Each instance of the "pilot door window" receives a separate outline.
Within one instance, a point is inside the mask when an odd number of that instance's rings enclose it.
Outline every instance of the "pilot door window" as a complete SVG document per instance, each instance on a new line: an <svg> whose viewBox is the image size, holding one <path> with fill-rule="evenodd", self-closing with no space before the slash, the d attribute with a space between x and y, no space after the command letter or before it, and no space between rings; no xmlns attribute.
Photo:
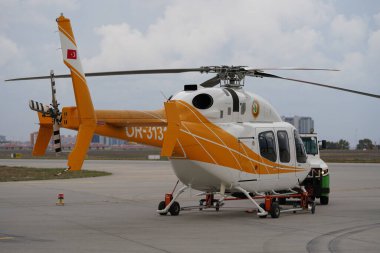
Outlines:
<svg viewBox="0 0 380 253"><path fill-rule="evenodd" d="M306 163L307 159L307 155L302 140L299 135L297 131L295 129L294 134L295 140L296 154L297 162L300 163Z"/></svg>
<svg viewBox="0 0 380 253"><path fill-rule="evenodd" d="M276 149L275 142L275 137L273 132L271 131L267 131L259 134L258 139L259 137L259 142L260 152L261 156L271 161L275 162L277 159Z"/></svg>
<svg viewBox="0 0 380 253"><path fill-rule="evenodd" d="M285 163L289 163L290 161L290 152L288 135L286 131L278 131L277 134L279 150L280 162Z"/></svg>

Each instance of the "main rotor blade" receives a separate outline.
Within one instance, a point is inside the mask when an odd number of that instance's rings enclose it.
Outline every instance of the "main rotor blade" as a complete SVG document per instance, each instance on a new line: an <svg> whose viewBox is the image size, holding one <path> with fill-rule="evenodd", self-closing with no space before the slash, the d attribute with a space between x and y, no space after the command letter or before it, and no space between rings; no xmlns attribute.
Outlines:
<svg viewBox="0 0 380 253"><path fill-rule="evenodd" d="M202 68L184 68L164 69L160 69L140 70L118 71L102 72L85 73L86 76L103 76L122 75L126 75L147 74L168 74L175 73L196 72L207 72L207 70L208 69L200 67Z"/></svg>
<svg viewBox="0 0 380 253"><path fill-rule="evenodd" d="M310 71L341 71L337 69L325 68L313 68L295 67L275 67L273 68L246 68L247 71L252 72L259 71L276 70L293 70Z"/></svg>
<svg viewBox="0 0 380 253"><path fill-rule="evenodd" d="M15 81L32 80L45 79L49 79L51 78L50 74L49 76L42 76L28 77L18 78L4 80L7 82L8 81ZM54 75L54 78L70 78L71 76L70 74L67 74L63 75Z"/></svg>
<svg viewBox="0 0 380 253"><path fill-rule="evenodd" d="M119 71L97 72L85 73L86 78L87 77L102 76L125 75L129 75L148 74L168 74L175 73L196 72L201 72L201 73L210 71L211 70L207 67L202 67L198 68L181 68L165 69L161 69L139 70ZM39 76L31 77L17 78L4 80L7 81L13 81L30 80L45 79L49 79L51 78L50 74L49 76ZM64 75L56 75L53 77L58 78L70 78L71 76L70 74L66 74Z"/></svg>
<svg viewBox="0 0 380 253"><path fill-rule="evenodd" d="M126 75L151 74L167 74L191 72L210 73L208 72L219 73L224 67L227 71L229 68L235 68L232 66L231 67L225 66L203 66L205 67L193 68L184 68L162 69L135 70L122 71L118 71L98 72L85 73L85 77L103 76ZM315 68L296 68L292 67L278 68L258 68L238 67L234 67L237 68L241 68L250 73L260 73L266 70L311 70L334 71L340 71L335 69ZM28 80L49 79L51 78L50 74L49 76L42 76L28 77L9 79L4 81L17 81ZM69 74L65 74L61 75L55 75L54 78L69 78L72 76ZM206 87L211 87L217 85L210 81L210 84L204 84L209 86L203 86Z"/></svg>
<svg viewBox="0 0 380 253"><path fill-rule="evenodd" d="M219 75L214 76L213 78L209 79L204 82L199 85L206 88L208 88L213 87L220 83L220 79Z"/></svg>
<svg viewBox="0 0 380 253"><path fill-rule="evenodd" d="M281 79L286 80L303 83L309 84L322 87L334 89L338 90L362 95L376 98L380 98L380 95L369 93L353 90L345 88L338 87L324 84L313 82L296 79L283 77L271 74L265 73L256 72L254 75L254 76L261 77L265 77Z"/></svg>

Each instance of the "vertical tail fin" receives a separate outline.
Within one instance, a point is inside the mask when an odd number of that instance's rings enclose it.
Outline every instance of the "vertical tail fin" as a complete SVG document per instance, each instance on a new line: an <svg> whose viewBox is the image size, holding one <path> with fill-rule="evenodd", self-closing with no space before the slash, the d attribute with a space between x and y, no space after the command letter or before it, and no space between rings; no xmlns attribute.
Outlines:
<svg viewBox="0 0 380 253"><path fill-rule="evenodd" d="M61 15L57 20L61 44L63 59L66 66L70 69L75 97L79 116L80 124L76 144L68 159L68 165L71 170L81 170L82 165L96 127L96 117L89 90L87 84L78 52L78 50L71 26L70 20Z"/></svg>

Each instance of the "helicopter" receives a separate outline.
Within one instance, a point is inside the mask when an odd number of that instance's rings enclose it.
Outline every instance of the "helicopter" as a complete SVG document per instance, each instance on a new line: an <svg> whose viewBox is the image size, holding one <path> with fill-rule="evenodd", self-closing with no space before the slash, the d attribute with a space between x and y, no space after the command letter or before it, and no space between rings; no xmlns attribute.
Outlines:
<svg viewBox="0 0 380 253"><path fill-rule="evenodd" d="M55 151L60 153L60 127L78 131L76 143L68 157L67 170L80 170L94 134L106 136L153 146L161 147L161 156L168 157L176 176L183 185L180 189L165 196L165 200L159 203L157 212L162 215L178 215L181 209L176 199L188 188L202 191L207 198L201 200L199 209L212 207L218 210L229 197L249 199L257 209L258 217L265 217L269 214L274 218L278 218L281 210L277 202L280 198L299 197L301 201L301 209L315 210L315 203L307 197L307 192L300 184L308 175L310 167L304 145L295 127L283 121L277 111L268 101L256 94L247 91L243 88L245 77L271 78L297 82L378 98L379 95L313 82L279 76L266 72L273 70L338 71L334 69L314 68L252 68L245 66L205 66L197 68L154 69L84 73L70 20L62 15L57 20L64 64L69 68L70 74L56 76L52 70L49 76L43 76L9 79L5 81L51 79L52 102L49 106L31 99L29 105L32 110L38 112L39 124L38 136L33 151L33 155L40 156L44 155L52 137ZM151 111L123 110L95 110L87 83L87 77L123 75L163 74L176 73L196 72L215 75L201 84L184 85L184 89L171 97L164 104L164 108ZM55 78L71 78L75 97L76 105L60 108L56 97ZM220 194L221 199L215 199L213 194ZM256 199L265 199L264 203L259 204Z"/></svg>

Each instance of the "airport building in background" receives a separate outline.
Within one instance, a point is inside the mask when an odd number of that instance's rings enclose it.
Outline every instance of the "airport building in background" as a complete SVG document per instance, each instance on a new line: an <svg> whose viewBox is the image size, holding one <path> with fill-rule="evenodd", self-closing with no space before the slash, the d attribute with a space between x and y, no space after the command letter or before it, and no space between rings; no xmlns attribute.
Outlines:
<svg viewBox="0 0 380 253"><path fill-rule="evenodd" d="M111 146L117 146L126 144L126 141L108 137L101 136L95 134L92 139L91 144L98 146L106 147ZM75 145L76 141L76 135L61 135L61 144L63 148L67 148L65 147L71 148ZM38 133L38 132L34 132L30 134L30 143L33 148L37 139ZM49 145L53 145L53 139L52 138Z"/></svg>
<svg viewBox="0 0 380 253"><path fill-rule="evenodd" d="M297 129L299 133L311 133L313 130L314 132L314 120L310 117L299 116L289 117L281 116L282 120L291 124Z"/></svg>
<svg viewBox="0 0 380 253"><path fill-rule="evenodd" d="M2 135L0 135L0 143L6 142L6 137Z"/></svg>
<svg viewBox="0 0 380 253"><path fill-rule="evenodd" d="M106 146L121 145L127 144L126 143L126 141L113 138L107 137L102 136L98 135L95 134L92 139L91 143L96 144L102 144Z"/></svg>
<svg viewBox="0 0 380 253"><path fill-rule="evenodd" d="M38 132L34 132L30 134L30 143L33 148L37 139L38 133Z"/></svg>

